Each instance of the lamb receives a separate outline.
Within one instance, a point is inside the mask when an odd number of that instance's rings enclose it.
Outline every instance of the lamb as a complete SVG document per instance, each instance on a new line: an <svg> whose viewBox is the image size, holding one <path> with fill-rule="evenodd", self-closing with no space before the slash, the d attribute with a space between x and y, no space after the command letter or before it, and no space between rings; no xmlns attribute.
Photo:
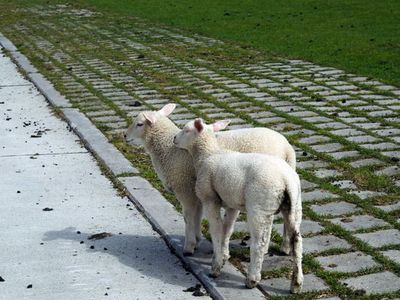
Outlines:
<svg viewBox="0 0 400 300"><path fill-rule="evenodd" d="M192 156L197 177L195 190L203 205L209 225L214 251L211 270L211 276L218 276L226 260L229 256L229 248L224 239L226 234L221 217L221 206L233 214L238 211L246 211L248 225L251 237L250 250L250 263L246 283L247 288L254 288L261 279L261 269L264 255L268 250L274 214L282 212L286 229L290 238L290 245L294 263L293 274L291 284L291 293L297 293L301 291L303 281L302 264L302 238L300 234L300 226L302 215L302 210L300 180L296 172L282 159L266 154L242 153L221 149L214 132L227 127L227 122L218 122L207 126L200 118L188 123L174 138L174 142L177 147L187 150Z"/></svg>
<svg viewBox="0 0 400 300"><path fill-rule="evenodd" d="M192 159L188 152L174 146L173 137L179 132L179 128L168 118L175 108L175 104L168 104L158 111L148 111L140 113L135 119L125 134L125 138L128 144L142 144L150 156L155 170L166 189L174 192L177 199L182 206L185 223L185 242L183 252L185 256L193 254L197 242L201 237L201 228L202 208L201 204L194 191L196 177ZM296 159L293 148L281 134L266 128L255 128L234 130L218 133L217 138L221 147L241 152L252 152L267 153L278 156L285 160L295 169ZM227 213L224 220L226 231L231 233L237 214ZM282 245L282 252L289 254L289 238L284 227L284 239Z"/></svg>

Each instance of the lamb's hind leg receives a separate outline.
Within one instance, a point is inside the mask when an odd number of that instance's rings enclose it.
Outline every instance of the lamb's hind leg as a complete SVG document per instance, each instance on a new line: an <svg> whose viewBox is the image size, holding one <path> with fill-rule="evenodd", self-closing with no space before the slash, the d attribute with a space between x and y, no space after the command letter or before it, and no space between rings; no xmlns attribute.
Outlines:
<svg viewBox="0 0 400 300"><path fill-rule="evenodd" d="M261 212L254 212L248 211L248 215L247 215L250 234L251 235L250 252L250 263L246 280L246 287L253 288L260 282L261 278L261 270L264 257L265 254L268 250L270 239L273 220L273 215L266 215Z"/></svg>
<svg viewBox="0 0 400 300"><path fill-rule="evenodd" d="M289 255L291 250L291 246L290 241L291 238L288 232L287 227L288 226L284 221L283 228L283 239L281 247L281 252L285 254L285 255Z"/></svg>
<svg viewBox="0 0 400 300"><path fill-rule="evenodd" d="M225 214L223 224L223 250L224 260L228 260L230 256L229 253L229 241L234 229L234 225L237 218L240 212L241 211L229 208L225 208Z"/></svg>

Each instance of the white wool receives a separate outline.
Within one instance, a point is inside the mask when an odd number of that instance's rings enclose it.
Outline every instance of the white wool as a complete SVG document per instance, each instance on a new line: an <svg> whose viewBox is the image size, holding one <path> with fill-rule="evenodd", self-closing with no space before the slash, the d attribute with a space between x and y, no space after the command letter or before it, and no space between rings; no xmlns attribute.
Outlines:
<svg viewBox="0 0 400 300"><path fill-rule="evenodd" d="M196 243L201 237L201 228L202 206L194 191L196 176L192 158L187 151L177 148L173 143L173 138L180 130L167 116L172 112L175 106L169 103L157 112L142 112L134 119L133 123L128 129L126 133L126 140L130 143L136 141L143 145L147 153L150 155L154 169L165 187L169 190L174 192L177 200L181 203L186 226L185 231L185 239L184 254L193 254ZM243 152L267 153L278 156L285 160L294 168L296 163L295 156L295 152L284 136L272 130L264 128L255 128L253 129L241 129L222 132L218 133L217 138L222 148ZM234 220L230 221L228 216L226 223L228 228ZM154 118L153 123L146 119L146 117L152 119ZM143 124L140 128L136 124Z"/></svg>
<svg viewBox="0 0 400 300"><path fill-rule="evenodd" d="M174 140L177 146L188 150L194 161L196 172L196 193L202 202L210 227L210 233L213 241L214 253L212 268L212 275L218 276L224 263L229 256L229 238L232 230L226 227L221 218L220 211L223 206L233 215L239 211L245 211L251 236L250 254L251 258L246 283L247 287L252 288L261 280L261 270L264 254L267 253L274 214L281 211L283 216L287 232L286 243L291 247L294 260L294 267L291 292L298 293L301 289L303 277L301 266L302 250L302 242L300 232L300 225L302 214L300 180L296 172L281 158L267 154L251 153L242 153L225 150L220 147L216 137L209 126L198 119L194 122L190 122L176 136Z"/></svg>

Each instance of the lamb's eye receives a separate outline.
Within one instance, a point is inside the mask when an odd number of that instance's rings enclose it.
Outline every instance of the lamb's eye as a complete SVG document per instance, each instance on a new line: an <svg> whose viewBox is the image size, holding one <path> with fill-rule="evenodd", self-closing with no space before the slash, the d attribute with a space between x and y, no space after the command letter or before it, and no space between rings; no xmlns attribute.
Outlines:
<svg viewBox="0 0 400 300"><path fill-rule="evenodd" d="M143 123L140 123L136 124L137 127L139 127L143 126Z"/></svg>

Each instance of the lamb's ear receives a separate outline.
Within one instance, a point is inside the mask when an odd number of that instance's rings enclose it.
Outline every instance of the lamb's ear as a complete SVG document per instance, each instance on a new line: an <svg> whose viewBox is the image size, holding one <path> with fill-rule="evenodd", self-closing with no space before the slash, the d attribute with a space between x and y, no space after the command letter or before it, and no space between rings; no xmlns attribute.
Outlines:
<svg viewBox="0 0 400 300"><path fill-rule="evenodd" d="M217 132L224 129L228 126L231 121L229 120L220 120L222 121L218 121L212 124L213 130L215 132Z"/></svg>
<svg viewBox="0 0 400 300"><path fill-rule="evenodd" d="M194 126L200 134L200 132L203 132L201 131L205 128L204 127L203 123L201 119L196 119L194 122Z"/></svg>
<svg viewBox="0 0 400 300"><path fill-rule="evenodd" d="M150 124L151 125L155 123L157 121L156 116L156 115L152 113L148 114L149 113L144 112L143 115L145 118Z"/></svg>
<svg viewBox="0 0 400 300"><path fill-rule="evenodd" d="M167 116L171 114L176 107L176 104L170 103L168 104L166 104L163 108L162 107L159 111L160 114L164 116Z"/></svg>

